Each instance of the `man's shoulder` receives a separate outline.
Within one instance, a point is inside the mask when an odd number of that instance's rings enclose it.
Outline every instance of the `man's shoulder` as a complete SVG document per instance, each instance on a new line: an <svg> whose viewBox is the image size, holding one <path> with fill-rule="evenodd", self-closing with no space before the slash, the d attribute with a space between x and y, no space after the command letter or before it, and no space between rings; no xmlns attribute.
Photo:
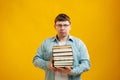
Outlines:
<svg viewBox="0 0 120 80"><path fill-rule="evenodd" d="M46 40L51 40L55 39L55 36L51 36L45 39Z"/></svg>
<svg viewBox="0 0 120 80"><path fill-rule="evenodd" d="M71 36L69 37L75 41L83 41L78 37L69 35Z"/></svg>
<svg viewBox="0 0 120 80"><path fill-rule="evenodd" d="M54 40L55 38L55 36L50 36L52 37L49 37L43 40L45 41L42 42L50 42Z"/></svg>
<svg viewBox="0 0 120 80"><path fill-rule="evenodd" d="M85 44L81 38L73 36L71 36L74 41L75 44L78 45L85 45Z"/></svg>

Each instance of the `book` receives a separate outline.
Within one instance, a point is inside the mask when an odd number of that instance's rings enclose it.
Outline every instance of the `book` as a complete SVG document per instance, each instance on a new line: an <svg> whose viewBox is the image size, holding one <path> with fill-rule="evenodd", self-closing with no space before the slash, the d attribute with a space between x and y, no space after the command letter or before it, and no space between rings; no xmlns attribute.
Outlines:
<svg viewBox="0 0 120 80"><path fill-rule="evenodd" d="M54 59L52 60L58 61L56 60L60 61L73 60L73 57L71 56L61 56L63 57L59 56L61 57L57 56L52 58Z"/></svg>
<svg viewBox="0 0 120 80"><path fill-rule="evenodd" d="M67 45L68 46L53 46L53 52L71 52L72 50L71 46Z"/></svg>
<svg viewBox="0 0 120 80"><path fill-rule="evenodd" d="M73 68L73 66L71 65L57 65L54 67L60 67L64 68L65 67L69 67Z"/></svg>
<svg viewBox="0 0 120 80"><path fill-rule="evenodd" d="M66 66L72 66L73 64L73 60L70 60L66 61L54 61L54 64L55 68L57 64L58 65L61 66L59 65Z"/></svg>
<svg viewBox="0 0 120 80"><path fill-rule="evenodd" d="M56 66L57 65L67 66L65 65L69 66L73 65L73 63L57 63L53 64Z"/></svg>
<svg viewBox="0 0 120 80"><path fill-rule="evenodd" d="M57 48L59 49L53 49L53 52L71 52L73 50L70 48L64 48L66 49L62 48Z"/></svg>
<svg viewBox="0 0 120 80"><path fill-rule="evenodd" d="M63 52L59 53L53 53L53 56L67 56L65 55L69 56L73 55L72 52Z"/></svg>
<svg viewBox="0 0 120 80"><path fill-rule="evenodd" d="M60 64L71 63L73 62L73 60L69 60L67 61L55 61L54 64Z"/></svg>
<svg viewBox="0 0 120 80"><path fill-rule="evenodd" d="M53 46L53 49L65 48L71 48L71 46L69 45L64 45L62 46Z"/></svg>
<svg viewBox="0 0 120 80"><path fill-rule="evenodd" d="M53 66L56 67L65 67L66 66L73 67L73 63L74 61L73 56L72 47L69 45L66 45L62 46L53 46L52 50L53 56L53 61L54 59L53 63L54 61Z"/></svg>

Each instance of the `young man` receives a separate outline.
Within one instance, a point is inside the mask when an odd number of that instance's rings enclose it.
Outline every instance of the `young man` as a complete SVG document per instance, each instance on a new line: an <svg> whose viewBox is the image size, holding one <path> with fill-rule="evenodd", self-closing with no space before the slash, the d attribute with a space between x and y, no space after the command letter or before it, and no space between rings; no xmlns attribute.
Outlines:
<svg viewBox="0 0 120 80"><path fill-rule="evenodd" d="M55 19L55 23L54 27L57 33L56 36L49 38L44 41L39 48L38 47L37 53L33 60L33 64L38 67L44 70L45 72L45 80L81 80L81 77L80 77L83 72L89 70L90 66L89 55L86 47L84 43L79 39L70 35L69 32L71 28L71 24L69 16L68 16L65 14L59 14ZM69 67L59 68L61 67L55 67L53 66L52 49L53 45L54 46L58 45L56 46L65 45L71 45L73 50L73 55L74 61L73 68Z"/></svg>

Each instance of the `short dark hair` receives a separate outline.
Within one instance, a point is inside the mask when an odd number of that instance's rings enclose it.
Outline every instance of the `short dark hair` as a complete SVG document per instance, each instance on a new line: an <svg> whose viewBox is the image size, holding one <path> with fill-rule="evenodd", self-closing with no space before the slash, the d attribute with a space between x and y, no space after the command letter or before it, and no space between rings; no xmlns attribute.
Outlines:
<svg viewBox="0 0 120 80"><path fill-rule="evenodd" d="M58 15L55 19L54 23L56 24L57 21L69 21L70 25L71 24L70 17L67 15L63 13L62 13Z"/></svg>

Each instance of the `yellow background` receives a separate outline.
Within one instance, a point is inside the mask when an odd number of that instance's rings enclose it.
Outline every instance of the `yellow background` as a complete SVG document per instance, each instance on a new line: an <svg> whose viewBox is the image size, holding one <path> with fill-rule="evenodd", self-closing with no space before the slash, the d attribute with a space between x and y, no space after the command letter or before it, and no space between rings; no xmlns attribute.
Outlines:
<svg viewBox="0 0 120 80"><path fill-rule="evenodd" d="M60 13L64 13L68 14L71 18L72 24L72 29L70 32L71 34L80 38L84 41L88 48L91 60L91 67L90 71L86 72L82 75L83 80L120 80L120 70L119 68L120 64L119 60L120 56L120 46L119 48L120 42L120 31L119 33L120 26L120 22L119 0L0 0L0 80L44 80L44 71L40 69L33 66L32 61L33 58L38 47L41 43L42 41L48 37L52 36L56 33L54 27L53 28L54 22L54 18Z"/></svg>

